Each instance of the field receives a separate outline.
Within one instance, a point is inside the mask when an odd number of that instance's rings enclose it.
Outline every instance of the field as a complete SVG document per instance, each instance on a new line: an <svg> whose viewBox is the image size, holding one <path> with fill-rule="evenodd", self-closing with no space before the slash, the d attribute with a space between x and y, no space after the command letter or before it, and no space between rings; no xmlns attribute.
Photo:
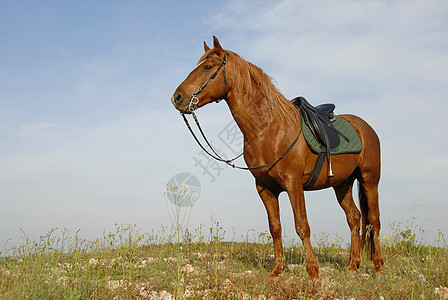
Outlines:
<svg viewBox="0 0 448 300"><path fill-rule="evenodd" d="M448 251L445 238L440 231L430 244L425 241L425 230L411 222L390 224L394 230L391 235L382 237L382 245L386 275L373 274L373 265L364 253L360 271L354 274L346 270L349 246L341 241L330 241L327 234L320 234L316 239L314 251L320 263L320 280L308 279L304 265L306 254L298 239L294 237L295 242L285 241L285 255L286 267L281 276L272 279L269 275L273 264L273 249L269 233L252 234L250 238L234 238L231 242L224 239L224 229L214 220L209 227L202 226L192 231L181 228L163 228L156 236L143 233L135 226L117 224L114 232L106 233L98 240L88 241L65 230L54 229L36 241L32 240L24 233L23 244L12 249L0 263L0 299L448 299Z"/></svg>

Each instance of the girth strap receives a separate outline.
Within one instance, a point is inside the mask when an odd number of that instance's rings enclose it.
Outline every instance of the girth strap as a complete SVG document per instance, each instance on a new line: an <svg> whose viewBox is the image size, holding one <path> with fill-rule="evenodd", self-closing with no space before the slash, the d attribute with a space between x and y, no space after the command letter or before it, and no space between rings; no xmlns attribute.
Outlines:
<svg viewBox="0 0 448 300"><path fill-rule="evenodd" d="M323 165L325 161L326 156L326 152L320 152L316 160L314 167L310 176L308 180L303 186L303 188L305 191L311 189L312 186L314 185L318 178L321 172Z"/></svg>

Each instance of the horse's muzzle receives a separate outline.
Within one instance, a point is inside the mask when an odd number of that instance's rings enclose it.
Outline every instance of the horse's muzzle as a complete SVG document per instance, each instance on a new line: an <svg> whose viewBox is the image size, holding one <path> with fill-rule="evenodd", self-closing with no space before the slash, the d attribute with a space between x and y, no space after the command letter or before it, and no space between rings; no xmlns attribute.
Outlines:
<svg viewBox="0 0 448 300"><path fill-rule="evenodd" d="M175 92L171 99L171 101L176 109L183 113L190 113L189 109L190 99L189 99L185 97L180 93L179 92Z"/></svg>
<svg viewBox="0 0 448 300"><path fill-rule="evenodd" d="M177 105L181 105L181 104L183 101L183 97L181 93L177 92L173 95L171 101L172 99L173 104Z"/></svg>

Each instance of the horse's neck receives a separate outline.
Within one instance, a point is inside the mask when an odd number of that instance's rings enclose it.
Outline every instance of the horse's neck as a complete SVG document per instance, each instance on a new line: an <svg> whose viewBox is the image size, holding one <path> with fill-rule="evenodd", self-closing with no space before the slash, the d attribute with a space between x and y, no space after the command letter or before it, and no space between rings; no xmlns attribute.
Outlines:
<svg viewBox="0 0 448 300"><path fill-rule="evenodd" d="M231 59L235 58L234 67L228 72L229 78L234 80L229 80L227 99L227 103L236 122L244 135L246 142L264 137L266 132L273 132L286 131L290 130L292 124L299 124L300 116L292 104L277 92L274 86L267 86L271 83L269 78L264 74L262 70L249 63L237 62L238 56L229 54L229 62L231 65ZM274 97L269 99L266 97Z"/></svg>
<svg viewBox="0 0 448 300"><path fill-rule="evenodd" d="M253 103L254 102L252 98L245 98L241 95L237 95L233 96L228 96L227 101L228 105L234 119L244 136L245 140L251 139L262 131L264 121L260 114L263 114L262 110ZM246 102L246 105L243 103Z"/></svg>
<svg viewBox="0 0 448 300"><path fill-rule="evenodd" d="M233 116L244 136L246 141L262 137L264 131L272 126L278 126L279 122L278 121L279 116L269 102L265 97L260 88L257 86L250 91L246 91L239 89L230 90L227 100L228 105Z"/></svg>

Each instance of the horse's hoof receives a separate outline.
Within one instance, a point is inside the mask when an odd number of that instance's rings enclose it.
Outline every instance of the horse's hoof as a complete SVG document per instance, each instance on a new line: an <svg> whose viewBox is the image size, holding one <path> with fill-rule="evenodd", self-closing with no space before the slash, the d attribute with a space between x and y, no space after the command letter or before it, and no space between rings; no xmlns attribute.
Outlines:
<svg viewBox="0 0 448 300"><path fill-rule="evenodd" d="M270 277L278 277L280 275L281 271L282 270L276 269L275 269L270 273Z"/></svg>
<svg viewBox="0 0 448 300"><path fill-rule="evenodd" d="M383 267L381 266L383 265L378 265L380 266L375 266L375 268L374 272L377 274L381 274L385 275L386 272L385 271Z"/></svg>
<svg viewBox="0 0 448 300"><path fill-rule="evenodd" d="M319 269L317 268L307 268L307 272L309 277L312 279L319 279L320 275L319 273Z"/></svg>
<svg viewBox="0 0 448 300"><path fill-rule="evenodd" d="M358 263L350 263L347 267L349 272L354 272L354 273L358 271L359 267L360 264Z"/></svg>

